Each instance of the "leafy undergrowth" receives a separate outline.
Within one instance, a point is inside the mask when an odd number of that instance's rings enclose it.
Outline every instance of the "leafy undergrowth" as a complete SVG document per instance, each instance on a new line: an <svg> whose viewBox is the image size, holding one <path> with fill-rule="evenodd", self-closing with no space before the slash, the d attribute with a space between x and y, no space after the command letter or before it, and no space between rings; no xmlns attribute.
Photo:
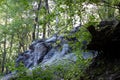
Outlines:
<svg viewBox="0 0 120 80"><path fill-rule="evenodd" d="M62 80L60 79L67 80L79 80L81 75L82 77L83 75L83 74L86 69L91 61L91 59L85 59L87 60L83 59L79 54L78 59L76 62L70 62L70 63L66 61L63 62L65 62L63 65L62 61L59 65L48 66L50 67L47 66L43 69L40 67L35 68L33 71L29 71L22 68L24 67L18 69L19 71L19 75L18 73L17 77L12 78L11 80Z"/></svg>

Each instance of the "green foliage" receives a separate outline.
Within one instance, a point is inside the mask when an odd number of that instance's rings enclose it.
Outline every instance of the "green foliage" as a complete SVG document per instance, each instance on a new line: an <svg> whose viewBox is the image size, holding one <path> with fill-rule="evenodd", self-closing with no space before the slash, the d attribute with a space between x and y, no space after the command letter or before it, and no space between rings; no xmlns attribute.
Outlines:
<svg viewBox="0 0 120 80"><path fill-rule="evenodd" d="M78 51L76 51L76 54L78 58L76 62L72 62L71 60L71 62L66 60L66 62L64 59L63 63L61 60L60 64L56 65L48 66L47 65L44 69L40 67L39 66L34 69L33 70L33 71L26 70L24 67L19 67L18 70L19 71L17 77L16 77L10 80L23 80L27 79L32 80L57 80L61 79L70 80L79 80L81 75L82 77L84 72L84 71L88 66L91 60L90 59L86 60L84 60L80 54L82 53Z"/></svg>

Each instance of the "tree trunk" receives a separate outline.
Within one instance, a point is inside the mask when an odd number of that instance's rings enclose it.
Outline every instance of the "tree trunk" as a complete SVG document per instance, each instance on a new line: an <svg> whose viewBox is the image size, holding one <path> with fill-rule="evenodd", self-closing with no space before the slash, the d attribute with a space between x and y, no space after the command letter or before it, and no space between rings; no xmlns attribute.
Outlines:
<svg viewBox="0 0 120 80"><path fill-rule="evenodd" d="M45 25L43 27L43 37L41 38L45 39L46 35L46 31L47 27L46 26L50 27L49 26L50 23L48 22L49 23L45 23ZM46 14L47 15L51 14L49 13L49 9L48 0L45 0L45 4ZM49 36L49 33L48 34Z"/></svg>
<svg viewBox="0 0 120 80"><path fill-rule="evenodd" d="M13 41L13 39L14 35L11 36L10 48L10 55L12 53Z"/></svg>
<svg viewBox="0 0 120 80"><path fill-rule="evenodd" d="M43 34L42 38L45 39L46 33L46 25L44 25L43 30Z"/></svg>
<svg viewBox="0 0 120 80"><path fill-rule="evenodd" d="M6 33L4 39L4 45L3 43L4 49L3 54L2 67L2 74L4 71L6 58Z"/></svg>
<svg viewBox="0 0 120 80"><path fill-rule="evenodd" d="M39 27L39 19L38 21L39 16L38 18L39 14L38 16L41 4L41 0L40 0L38 4L38 7L36 11L35 9L35 15L36 15L35 19L34 28L32 35L32 39L35 40L37 36L37 38L38 38L39 34L39 31L38 29L37 31L37 35L36 34L36 27L38 27L39 30Z"/></svg>

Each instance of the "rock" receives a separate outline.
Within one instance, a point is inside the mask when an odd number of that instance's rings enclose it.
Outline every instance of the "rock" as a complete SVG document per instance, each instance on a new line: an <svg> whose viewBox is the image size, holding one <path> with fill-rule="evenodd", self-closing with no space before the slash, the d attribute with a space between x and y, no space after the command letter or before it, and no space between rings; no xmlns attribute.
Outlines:
<svg viewBox="0 0 120 80"><path fill-rule="evenodd" d="M35 46L35 51L33 52L34 60L34 66L38 65L41 61L42 62L43 59L46 54L47 54L48 50L48 49L44 43L37 43Z"/></svg>
<svg viewBox="0 0 120 80"><path fill-rule="evenodd" d="M68 42L64 36L58 36L58 34L53 35L52 37L45 40L37 40L33 41L29 47L29 49L22 53L18 55L17 59L16 60L16 67L18 67L20 62L22 62L25 66L27 68L31 71L35 69L38 65L44 69L45 69L45 66L49 66L63 64L67 64L69 65L71 63L75 63L77 59L76 55L73 52L72 54L72 50L71 50L69 45ZM56 42L57 40L61 42L57 44ZM72 31L75 32L77 31L77 29L76 27L75 30ZM10 75L11 77L13 76L11 75ZM30 75L32 74L27 74ZM7 78L6 80L8 80Z"/></svg>
<svg viewBox="0 0 120 80"><path fill-rule="evenodd" d="M57 37L57 34L54 34L53 36L45 41L47 43L55 43L57 39L58 35Z"/></svg>
<svg viewBox="0 0 120 80"><path fill-rule="evenodd" d="M54 57L53 56L57 50L54 48L52 48L45 56L43 59L42 63L47 62L50 58Z"/></svg>
<svg viewBox="0 0 120 80"><path fill-rule="evenodd" d="M83 52L82 55L84 59L95 58L98 54L98 52L96 51L91 51L87 52Z"/></svg>

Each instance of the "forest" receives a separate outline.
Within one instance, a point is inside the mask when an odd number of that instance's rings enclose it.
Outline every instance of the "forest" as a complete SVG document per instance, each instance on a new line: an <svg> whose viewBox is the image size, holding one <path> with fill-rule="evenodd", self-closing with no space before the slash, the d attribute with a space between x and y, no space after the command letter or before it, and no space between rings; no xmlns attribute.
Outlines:
<svg viewBox="0 0 120 80"><path fill-rule="evenodd" d="M120 0L0 0L0 80L120 80L120 55L119 57L120 45Z"/></svg>

